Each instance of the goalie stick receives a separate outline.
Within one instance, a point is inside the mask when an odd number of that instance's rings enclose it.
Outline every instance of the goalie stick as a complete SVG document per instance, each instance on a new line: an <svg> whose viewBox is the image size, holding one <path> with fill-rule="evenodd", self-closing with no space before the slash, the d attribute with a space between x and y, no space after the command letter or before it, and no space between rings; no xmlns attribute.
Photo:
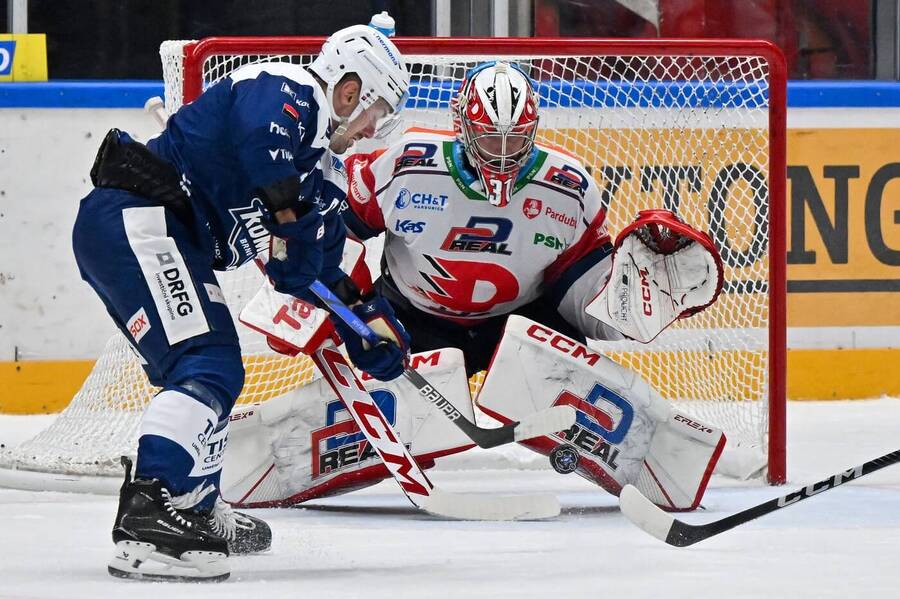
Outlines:
<svg viewBox="0 0 900 599"><path fill-rule="evenodd" d="M316 351L312 358L328 383L344 404L351 416L411 502L418 507L433 515L462 520L510 520L550 518L560 514L560 506L556 497L549 495L502 496L447 493L434 486L409 452L342 354L333 347L324 347Z"/></svg>
<svg viewBox="0 0 900 599"><path fill-rule="evenodd" d="M841 485L846 482L857 479L900 461L900 450L897 450L777 498L765 502L727 517L704 524L692 525L679 520L658 507L645 497L633 485L625 485L619 497L620 510L629 520L646 532L672 546L683 547L697 543L760 517L792 505Z"/></svg>
<svg viewBox="0 0 900 599"><path fill-rule="evenodd" d="M569 428L575 423L576 413L571 406L557 406L539 411L519 421L496 428L484 428L469 420L442 394L417 372L410 367L406 367L403 374L417 389L422 397L432 404L467 436L481 448L491 448L558 432ZM374 346L385 341L380 337L332 292L322 282L316 281L310 288L328 307L331 312L341 319L364 339Z"/></svg>

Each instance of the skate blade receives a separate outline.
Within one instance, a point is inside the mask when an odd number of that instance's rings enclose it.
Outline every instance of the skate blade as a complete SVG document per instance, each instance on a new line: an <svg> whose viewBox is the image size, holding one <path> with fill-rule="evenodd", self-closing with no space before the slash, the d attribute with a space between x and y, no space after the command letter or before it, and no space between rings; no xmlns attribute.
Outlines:
<svg viewBox="0 0 900 599"><path fill-rule="evenodd" d="M116 577L137 580L179 582L218 582L226 580L230 575L226 554L218 552L200 551L186 551L178 559L156 551L155 544L133 541L121 541L116 544L116 550L108 565L109 574Z"/></svg>

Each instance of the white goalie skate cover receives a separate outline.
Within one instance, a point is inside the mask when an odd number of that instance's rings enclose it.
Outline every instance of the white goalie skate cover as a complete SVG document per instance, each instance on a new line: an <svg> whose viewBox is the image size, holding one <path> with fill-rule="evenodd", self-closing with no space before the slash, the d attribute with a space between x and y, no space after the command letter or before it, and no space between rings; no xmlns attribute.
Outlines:
<svg viewBox="0 0 900 599"><path fill-rule="evenodd" d="M545 455L561 444L573 446L579 455L578 473L616 496L625 484L632 484L656 504L667 510L688 510L697 508L725 443L725 436L721 431L676 411L636 373L619 365L591 348L533 321L515 315L509 317L503 335L476 401L481 410L502 422L517 420L535 411L555 405L572 405L578 412L575 425L567 431L522 442L527 447Z"/></svg>
<svg viewBox="0 0 900 599"><path fill-rule="evenodd" d="M709 236L680 221L673 213L665 210L648 210L640 212L635 222L624 229L617 237L609 279L598 294L585 308L587 314L614 328L630 338L643 343L650 342L674 321L700 311L714 302L723 285L723 268L718 251Z"/></svg>
<svg viewBox="0 0 900 599"><path fill-rule="evenodd" d="M239 319L242 324L265 335L272 349L281 353L294 356L301 353L309 355L324 343L332 339L336 344L340 342L328 317L328 312L293 296L276 291L268 278L264 278L263 282L259 290L240 312ZM341 264L341 269L351 277L362 290L371 286L370 274L365 263L365 248L363 244L348 238L345 243Z"/></svg>
<svg viewBox="0 0 900 599"><path fill-rule="evenodd" d="M376 483L391 475L334 393L323 378L283 395L260 404L238 408L231 414L231 427L221 482L223 499L237 506L254 507L286 506L324 496L344 493ZM403 377L384 383L365 375L362 382L422 468L432 467L436 458L469 449L474 444L449 420L420 398L415 387ZM462 352L457 349L442 349L411 356L411 365L437 387L467 419L475 419Z"/></svg>

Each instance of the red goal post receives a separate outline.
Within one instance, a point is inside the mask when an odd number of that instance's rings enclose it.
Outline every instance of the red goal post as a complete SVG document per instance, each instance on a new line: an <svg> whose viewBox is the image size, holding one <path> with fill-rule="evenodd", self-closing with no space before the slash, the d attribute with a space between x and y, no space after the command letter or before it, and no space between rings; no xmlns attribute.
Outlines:
<svg viewBox="0 0 900 599"><path fill-rule="evenodd" d="M394 38L412 72L411 94L403 114L404 124L450 129L447 102L465 71L478 62L503 58L520 64L531 77L541 98L539 141L574 152L586 165L602 192L612 233L618 231L643 208L664 207L676 210L691 224L710 231L726 263L726 287L713 307L668 329L648 347L630 342L596 342L592 346L639 373L678 408L725 430L730 441L720 464L734 476L764 473L771 484L785 483L786 304L785 299L785 188L786 66L779 49L766 41L513 38ZM64 473L70 480L119 476L118 455L134 452L139 415L154 393L122 336L111 340L82 389L51 427L13 451L0 450L0 485L10 485L9 471L25 474L31 487L49 484L39 473ZM275 60L309 64L325 38L245 37L164 43L161 50L166 88L166 108L172 112L242 64ZM315 374L308 360L273 355L259 337L238 324L248 377L240 403L264 401L307 383ZM255 269L245 268L219 278L235 315L260 283Z"/></svg>

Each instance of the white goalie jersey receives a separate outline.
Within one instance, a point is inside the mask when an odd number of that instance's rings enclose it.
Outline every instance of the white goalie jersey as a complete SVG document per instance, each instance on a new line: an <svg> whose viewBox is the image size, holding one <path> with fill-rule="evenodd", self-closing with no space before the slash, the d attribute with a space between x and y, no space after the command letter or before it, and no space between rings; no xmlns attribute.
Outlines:
<svg viewBox="0 0 900 599"><path fill-rule="evenodd" d="M343 214L350 229L362 240L385 232L384 266L399 290L420 311L466 324L513 310L543 296L549 296L563 317L590 338L620 338L620 334L583 312L608 273L612 249L598 187L577 159L561 151L538 145L515 184L512 202L502 208L489 204L475 176L464 167L462 149L451 134L413 129L384 152L354 155L347 160L349 210Z"/></svg>

